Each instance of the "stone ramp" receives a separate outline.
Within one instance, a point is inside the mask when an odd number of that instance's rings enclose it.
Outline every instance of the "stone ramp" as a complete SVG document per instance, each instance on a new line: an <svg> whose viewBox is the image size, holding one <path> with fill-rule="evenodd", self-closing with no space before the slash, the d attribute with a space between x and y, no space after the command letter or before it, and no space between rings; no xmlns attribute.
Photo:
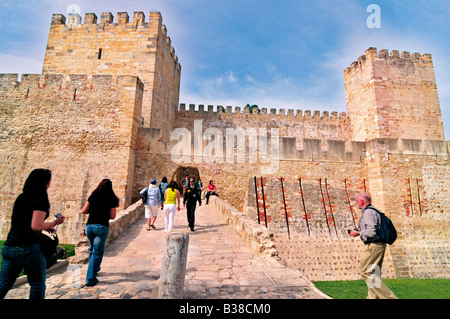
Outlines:
<svg viewBox="0 0 450 319"><path fill-rule="evenodd" d="M210 204L197 207L195 232L191 232L187 226L186 209L176 212L174 232L187 232L190 237L185 284L184 299L323 299L328 297L319 291L298 271L286 268L276 261L252 250L246 243L225 221ZM163 211L161 210L156 222L156 230L146 231L146 220L143 215L124 233L107 247L98 277L99 283L93 287L84 287L87 265L69 265L50 272L47 277L46 299L157 299L165 235ZM7 295L6 299L28 299L29 284L23 284L12 289Z"/></svg>

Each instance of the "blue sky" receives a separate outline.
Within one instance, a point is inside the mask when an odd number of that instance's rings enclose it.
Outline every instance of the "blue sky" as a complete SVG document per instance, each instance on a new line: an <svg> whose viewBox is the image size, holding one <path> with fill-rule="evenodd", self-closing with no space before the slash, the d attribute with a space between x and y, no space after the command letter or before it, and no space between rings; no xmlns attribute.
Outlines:
<svg viewBox="0 0 450 319"><path fill-rule="evenodd" d="M312 1L290 0L276 1L254 0L128 0L88 0L0 0L0 73L41 73L52 13L66 14L69 4L77 4L81 10L81 15L92 12L100 16L102 12L111 12L116 17L118 12L128 12L130 16L136 11L144 11L147 20L151 11L160 11L182 68L180 103L192 104L244 106L248 104L256 104L261 107L346 112L343 70L347 67L370 47L432 54L444 124L446 139L450 138L450 0L383 1L373 0L320 0ZM380 7L381 28L368 28L367 19L372 13L366 10L371 3Z"/></svg>

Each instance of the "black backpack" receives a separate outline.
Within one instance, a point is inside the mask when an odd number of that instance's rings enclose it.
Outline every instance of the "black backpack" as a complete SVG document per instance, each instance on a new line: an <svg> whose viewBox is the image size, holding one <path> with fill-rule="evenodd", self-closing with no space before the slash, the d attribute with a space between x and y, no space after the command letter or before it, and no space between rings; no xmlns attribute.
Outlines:
<svg viewBox="0 0 450 319"><path fill-rule="evenodd" d="M147 200L148 194L148 190L147 187L142 195L142 202L145 204Z"/></svg>
<svg viewBox="0 0 450 319"><path fill-rule="evenodd" d="M390 245L392 245L395 241L397 237L397 232L395 228L395 227L390 219L378 210L372 206L370 206L370 207L380 214L381 220L378 235L380 237L381 241Z"/></svg>

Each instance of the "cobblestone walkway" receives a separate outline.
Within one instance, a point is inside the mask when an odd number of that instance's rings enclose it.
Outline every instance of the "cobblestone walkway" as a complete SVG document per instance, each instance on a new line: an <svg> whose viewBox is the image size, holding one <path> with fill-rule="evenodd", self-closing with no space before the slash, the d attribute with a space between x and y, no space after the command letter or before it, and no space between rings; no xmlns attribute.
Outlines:
<svg viewBox="0 0 450 319"><path fill-rule="evenodd" d="M223 219L211 205L197 207L195 232L191 232L187 226L186 210L182 208L180 212L176 212L174 232L187 232L190 235L184 299L323 299L327 297L319 291L298 271L285 268L280 264L255 252L244 241ZM47 275L46 299L152 299L158 297L160 270L165 237L163 212L161 210L156 222L156 230L146 231L146 220L143 215L123 234L107 247L98 277L99 283L93 287L84 287L87 265L67 265L51 272ZM28 299L29 284L15 286L7 295L6 299Z"/></svg>

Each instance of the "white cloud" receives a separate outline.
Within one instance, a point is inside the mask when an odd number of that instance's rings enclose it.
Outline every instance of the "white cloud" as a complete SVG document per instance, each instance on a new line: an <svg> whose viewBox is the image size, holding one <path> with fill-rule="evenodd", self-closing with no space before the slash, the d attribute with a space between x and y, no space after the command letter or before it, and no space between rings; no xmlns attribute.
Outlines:
<svg viewBox="0 0 450 319"><path fill-rule="evenodd" d="M42 68L43 58L42 60L33 55L25 55L21 52L16 54L8 54L0 53L0 73L30 74L39 74L42 72Z"/></svg>
<svg viewBox="0 0 450 319"><path fill-rule="evenodd" d="M297 84L291 77L285 77L273 66L268 66L271 76L263 79L259 79L247 74L239 76L232 71L222 76L204 81L194 89L189 90L183 90L180 99L180 103L191 104L244 106L247 104L255 104L262 108L282 108L289 109L346 111L341 109L336 109L336 105L318 105L316 96L320 86L320 81L311 89L305 84ZM316 91L312 95L310 91Z"/></svg>
<svg viewBox="0 0 450 319"><path fill-rule="evenodd" d="M233 72L234 71L230 71L227 76L227 81L231 83L236 83L237 81L237 80Z"/></svg>

